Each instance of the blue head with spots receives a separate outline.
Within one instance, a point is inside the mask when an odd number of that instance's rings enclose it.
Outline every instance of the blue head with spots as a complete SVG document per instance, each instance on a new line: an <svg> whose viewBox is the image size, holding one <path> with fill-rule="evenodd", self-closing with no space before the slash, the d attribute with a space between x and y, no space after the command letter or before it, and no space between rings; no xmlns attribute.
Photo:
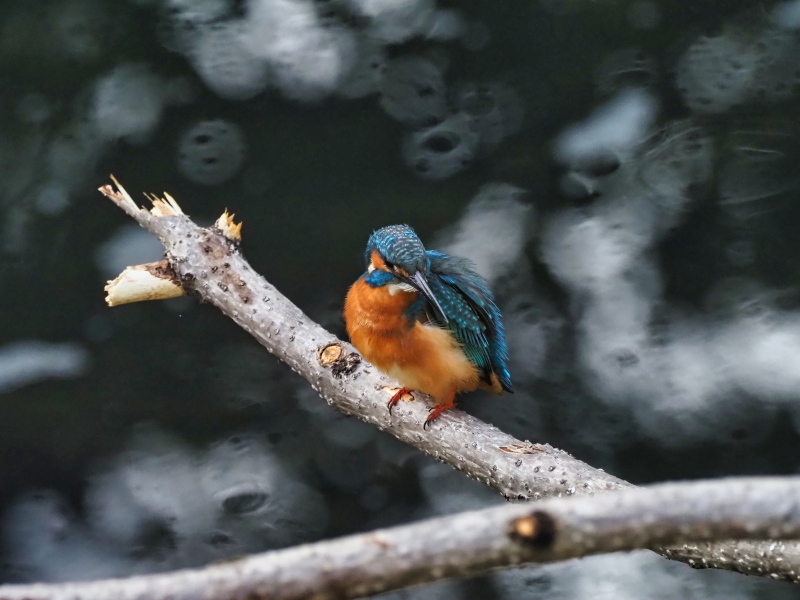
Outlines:
<svg viewBox="0 0 800 600"><path fill-rule="evenodd" d="M446 323L448 319L431 290L426 277L430 262L423 244L412 228L407 225L390 225L375 231L369 238L365 254L368 272L365 282L373 287L392 285L403 291L420 292L431 302Z"/></svg>
<svg viewBox="0 0 800 600"><path fill-rule="evenodd" d="M421 241L412 228L407 225L390 225L373 232L368 241L365 256L368 268L372 262L373 252L376 251L390 271L400 270L409 276L419 271L426 272L428 263L425 249ZM373 265L379 268L384 265Z"/></svg>

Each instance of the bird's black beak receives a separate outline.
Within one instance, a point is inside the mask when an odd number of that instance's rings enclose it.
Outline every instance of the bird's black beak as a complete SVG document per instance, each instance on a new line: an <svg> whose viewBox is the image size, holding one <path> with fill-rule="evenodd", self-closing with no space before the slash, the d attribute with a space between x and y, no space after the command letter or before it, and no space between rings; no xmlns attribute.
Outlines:
<svg viewBox="0 0 800 600"><path fill-rule="evenodd" d="M423 272L417 271L416 273L406 279L406 282L411 285L426 296L440 313L444 323L448 323L448 319L443 309L430 288Z"/></svg>

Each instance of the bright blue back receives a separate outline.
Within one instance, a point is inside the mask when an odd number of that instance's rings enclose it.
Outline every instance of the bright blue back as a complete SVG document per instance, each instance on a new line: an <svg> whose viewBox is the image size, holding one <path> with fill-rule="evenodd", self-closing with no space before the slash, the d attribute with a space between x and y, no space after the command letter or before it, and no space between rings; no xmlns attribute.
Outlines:
<svg viewBox="0 0 800 600"><path fill-rule="evenodd" d="M452 257L437 251L427 251L429 266L427 274L428 283L450 321L446 324L435 318L435 311L429 306L425 308L429 318L440 326L450 329L461 344L469 360L479 368L484 379L489 383L491 373L495 373L505 391L512 392L511 378L507 368L507 348L501 314L485 279L475 272L471 262L462 258Z"/></svg>

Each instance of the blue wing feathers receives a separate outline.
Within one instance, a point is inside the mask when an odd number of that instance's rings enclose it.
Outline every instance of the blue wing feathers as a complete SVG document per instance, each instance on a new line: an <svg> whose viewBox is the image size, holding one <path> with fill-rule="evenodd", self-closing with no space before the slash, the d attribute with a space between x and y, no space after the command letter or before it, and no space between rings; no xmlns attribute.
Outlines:
<svg viewBox="0 0 800 600"><path fill-rule="evenodd" d="M426 251L429 261L428 282L437 299L442 306L449 320L448 324L439 323L435 317L428 315L441 326L449 328L461 344L468 359L480 369L485 380L490 381L491 373L495 374L505 390L511 392L512 387L507 365L507 349L501 315L486 282L474 269L471 263L465 259L454 257L435 251Z"/></svg>

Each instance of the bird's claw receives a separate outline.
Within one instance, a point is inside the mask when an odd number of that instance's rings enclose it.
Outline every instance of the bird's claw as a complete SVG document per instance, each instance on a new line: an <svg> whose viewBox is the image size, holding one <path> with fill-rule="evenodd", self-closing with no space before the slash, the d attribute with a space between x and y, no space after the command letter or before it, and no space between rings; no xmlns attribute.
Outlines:
<svg viewBox="0 0 800 600"><path fill-rule="evenodd" d="M391 416L392 413L392 409L406 394L410 394L411 388L401 387L390 399L387 404L388 411Z"/></svg>
<svg viewBox="0 0 800 600"><path fill-rule="evenodd" d="M426 430L430 423L441 415L445 411L451 408L455 408L455 403L447 405L436 405L432 406L429 410L429 415L426 419L423 425L423 430Z"/></svg>

